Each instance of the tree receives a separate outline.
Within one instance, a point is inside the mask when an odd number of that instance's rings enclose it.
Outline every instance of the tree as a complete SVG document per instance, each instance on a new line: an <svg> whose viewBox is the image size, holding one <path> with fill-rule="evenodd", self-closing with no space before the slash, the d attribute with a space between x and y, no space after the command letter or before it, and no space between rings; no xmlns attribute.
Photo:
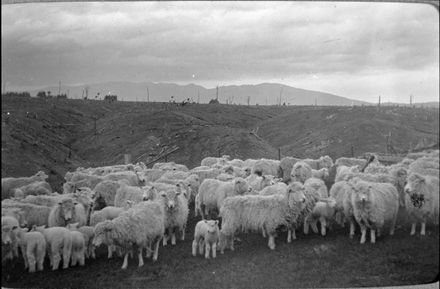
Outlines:
<svg viewBox="0 0 440 289"><path fill-rule="evenodd" d="M40 98L46 98L46 92L44 91L40 91L37 93L37 97Z"/></svg>

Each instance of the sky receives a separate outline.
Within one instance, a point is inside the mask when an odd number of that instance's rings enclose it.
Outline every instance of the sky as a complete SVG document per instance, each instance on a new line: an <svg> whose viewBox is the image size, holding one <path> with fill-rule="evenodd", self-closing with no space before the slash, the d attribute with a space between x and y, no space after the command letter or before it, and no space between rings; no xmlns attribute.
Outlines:
<svg viewBox="0 0 440 289"><path fill-rule="evenodd" d="M415 102L439 101L439 13L432 5L411 3L349 2L302 2L290 1L246 2L242 1L226 2L84 2L34 3L1 5L1 38L2 90L30 90L59 84L74 85L112 81L193 83L209 88L226 85L255 84L269 82L286 84L294 87L325 92L363 101L377 102L379 94L383 102L408 102L411 93Z"/></svg>

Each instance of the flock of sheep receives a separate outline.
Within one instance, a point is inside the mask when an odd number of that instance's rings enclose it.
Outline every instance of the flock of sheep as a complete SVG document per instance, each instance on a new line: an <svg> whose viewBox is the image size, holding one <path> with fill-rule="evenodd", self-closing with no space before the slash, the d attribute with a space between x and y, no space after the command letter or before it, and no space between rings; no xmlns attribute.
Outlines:
<svg viewBox="0 0 440 289"><path fill-rule="evenodd" d="M328 155L315 160L289 157L278 160L263 159L231 160L228 155L218 158L209 157L202 160L201 165L190 170L185 166L173 162L156 164L148 169L143 163L92 168L78 168L73 172L66 172L62 195L53 191L46 181L48 176L41 171L31 177L13 178L2 178L2 262L19 257L20 251L29 272L42 271L45 258L48 254L52 270L57 270L61 262L64 269L77 264L84 266L86 258L95 258L95 248L101 245L108 246L108 259L115 253L124 258L122 269L128 268L128 255L138 254L138 266L143 266L143 252L155 262L158 258L160 243L165 247L169 240L173 246L179 240L184 240L190 204L194 204L194 216L201 216L201 220L196 224L192 249L192 255L204 254L205 258L216 257L217 249L223 254L225 249L234 250L234 241L238 233L258 232L268 239L268 247L275 250L275 239L279 230L287 230L287 243L296 239L296 231L302 228L304 234L309 234L309 226L316 234L320 222L320 233L324 236L331 223L335 222L343 227L347 222L350 226L349 237L354 237L356 224L360 227L361 236L360 243L366 242L367 229L370 229L370 240L373 244L384 228L388 228L391 236L394 232L399 208L403 209L411 225L411 235L415 234L417 222L421 224L420 234L424 236L427 222L439 225L439 150L409 154L401 162L390 166L382 165L373 154L368 159L338 158L335 163Z"/></svg>

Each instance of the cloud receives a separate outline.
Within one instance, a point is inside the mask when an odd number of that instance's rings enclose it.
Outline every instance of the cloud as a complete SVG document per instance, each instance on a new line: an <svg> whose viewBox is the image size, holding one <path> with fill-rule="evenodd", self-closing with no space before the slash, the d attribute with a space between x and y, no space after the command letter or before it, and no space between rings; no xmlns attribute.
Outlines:
<svg viewBox="0 0 440 289"><path fill-rule="evenodd" d="M438 70L439 56L439 39L438 12L432 7L425 4L341 2L210 2L96 2L40 3L6 5L2 6L2 73L11 84L17 86L43 86L60 80L66 83L82 83L114 80L182 82L194 82L192 75L202 84L219 82L236 83L246 80L254 83L259 80L278 79L288 81L293 85L296 78L306 80L309 75L318 76L316 80L331 79L335 81L334 86L315 81L316 90L331 89L344 92L338 85L357 84L374 79L364 76L385 74L396 83L403 82L429 71ZM438 80L425 75L425 81L436 84L427 95L438 97ZM373 82L365 85L374 88ZM402 93L406 86L402 83L401 88ZM367 93L357 97L369 97Z"/></svg>

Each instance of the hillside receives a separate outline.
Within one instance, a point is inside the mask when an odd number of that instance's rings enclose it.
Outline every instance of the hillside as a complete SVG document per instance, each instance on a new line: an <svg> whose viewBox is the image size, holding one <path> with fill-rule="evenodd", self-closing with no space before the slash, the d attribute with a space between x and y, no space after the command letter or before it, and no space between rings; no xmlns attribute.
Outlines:
<svg viewBox="0 0 440 289"><path fill-rule="evenodd" d="M211 99L216 98L216 88L207 89L199 85L192 84L186 85L180 85L172 83L158 83L146 82L142 83L122 82L106 82L77 86L61 86L61 92L67 94L68 90L69 97L77 99L82 98L86 93L82 91L87 87L88 91L88 99L94 99L99 94L101 97L107 93L117 94L120 100L129 101L147 101L148 97L150 101L169 101L172 95L175 100L180 102L188 98L200 103L208 103ZM281 94L281 103L300 105L314 105L315 101L319 105L338 105L349 106L353 105L369 104L369 103L343 97L327 93L296 88L285 85L273 83L264 83L256 85L240 85L220 86L218 93L220 103L227 103L246 104L249 96L249 103L253 105L257 104L264 105L274 105L278 103L278 99ZM45 91L51 91L52 96L58 94L59 88L54 86L39 89ZM39 90L31 91L31 95L35 96Z"/></svg>
<svg viewBox="0 0 440 289"><path fill-rule="evenodd" d="M29 176L42 169L50 174L50 183L59 190L65 171L81 166L96 166L123 163L125 154L131 154L133 161L151 161L166 150L177 147L177 151L168 156L167 160L184 164L191 168L198 165L204 157L227 154L234 158L278 158L278 147L282 156L292 155L304 157L316 157L327 154L334 158L351 155L352 144L355 156L371 151L386 152L386 134L391 133L391 143L396 152L405 152L410 149L437 144L439 137L439 117L437 109L384 108L380 111L373 107L362 107L250 106L198 104L182 106L159 103L118 102L110 104L103 101L22 99L6 97L2 99L2 177L13 176Z"/></svg>

